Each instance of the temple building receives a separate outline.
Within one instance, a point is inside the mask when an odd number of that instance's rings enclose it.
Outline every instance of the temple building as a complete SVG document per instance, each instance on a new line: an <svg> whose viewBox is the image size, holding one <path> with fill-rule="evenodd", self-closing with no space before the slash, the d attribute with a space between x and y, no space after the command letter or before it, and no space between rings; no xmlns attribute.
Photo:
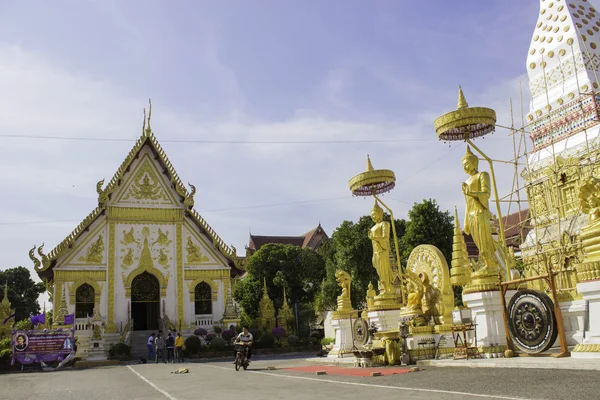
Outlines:
<svg viewBox="0 0 600 400"><path fill-rule="evenodd" d="M302 235L298 236L262 236L250 234L248 247L246 247L247 255L250 256L256 251L266 244L284 244L296 246L304 248L309 248L316 251L328 237L319 222L318 226Z"/></svg>
<svg viewBox="0 0 600 400"><path fill-rule="evenodd" d="M30 251L30 256L40 277L46 284L53 301L55 312L54 325L64 324L65 315L75 314L75 324L82 328L92 315L103 319L105 336L116 336L117 332L139 331L163 329L192 330L199 325L211 329L213 325L222 323L228 326L237 319L231 296L232 282L241 275L242 261L236 254L236 249L227 245L194 209L195 187L190 184L190 191L185 187L151 130L149 115L139 138L111 180L104 186L104 179L97 183L98 205L61 243L45 255L43 245Z"/></svg>

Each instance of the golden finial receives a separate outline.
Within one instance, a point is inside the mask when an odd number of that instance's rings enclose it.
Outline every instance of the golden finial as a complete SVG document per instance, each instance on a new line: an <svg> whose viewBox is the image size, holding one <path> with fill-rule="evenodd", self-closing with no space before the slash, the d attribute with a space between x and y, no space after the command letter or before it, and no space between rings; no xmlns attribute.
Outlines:
<svg viewBox="0 0 600 400"><path fill-rule="evenodd" d="M455 228L460 228L459 222L458 219L457 207L455 205L454 210L454 224Z"/></svg>
<svg viewBox="0 0 600 400"><path fill-rule="evenodd" d="M144 107L143 112L143 120L142 135L145 135L146 127L146 110Z"/></svg>
<svg viewBox="0 0 600 400"><path fill-rule="evenodd" d="M371 162L369 155L367 153L367 171L373 171L374 169Z"/></svg>
<svg viewBox="0 0 600 400"><path fill-rule="evenodd" d="M151 126L150 124L151 120L151 116L152 108L151 99L149 99L149 109L147 118L147 122L146 126L145 131L147 135L150 135L151 131ZM145 116L145 108L144 110L144 118Z"/></svg>
<svg viewBox="0 0 600 400"><path fill-rule="evenodd" d="M464 96L461 86L459 84L458 89L458 102L457 109L468 108L468 104Z"/></svg>

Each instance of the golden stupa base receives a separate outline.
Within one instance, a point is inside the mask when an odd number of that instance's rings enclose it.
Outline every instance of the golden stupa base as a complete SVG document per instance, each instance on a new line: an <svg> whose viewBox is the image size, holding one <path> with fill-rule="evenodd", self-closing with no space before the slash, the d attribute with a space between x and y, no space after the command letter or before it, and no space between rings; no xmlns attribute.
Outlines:
<svg viewBox="0 0 600 400"><path fill-rule="evenodd" d="M600 260L586 260L577 266L577 277L579 282L591 281L600 279Z"/></svg>
<svg viewBox="0 0 600 400"><path fill-rule="evenodd" d="M450 271L451 277L450 281L452 286L465 286L469 284L471 280L472 269L469 267L452 267Z"/></svg>
<svg viewBox="0 0 600 400"><path fill-rule="evenodd" d="M352 307L350 298L339 296L337 299L337 309L340 310L352 310Z"/></svg>
<svg viewBox="0 0 600 400"><path fill-rule="evenodd" d="M351 309L339 309L333 312L332 315L332 319L334 320L347 319L353 318L351 319L357 319L359 315L359 311L349 308Z"/></svg>
<svg viewBox="0 0 600 400"><path fill-rule="evenodd" d="M498 268L485 266L477 271L473 272L471 276L471 282L463 287L463 294L473 293L487 291L496 291L500 290L498 279Z"/></svg>
<svg viewBox="0 0 600 400"><path fill-rule="evenodd" d="M374 334L374 338L378 340L396 340L400 338L399 334L399 330L388 330L390 331L376 332Z"/></svg>
<svg viewBox="0 0 600 400"><path fill-rule="evenodd" d="M395 310L400 309L402 306L396 294L392 293L386 293L384 292L374 297L373 306L369 307L369 311Z"/></svg>

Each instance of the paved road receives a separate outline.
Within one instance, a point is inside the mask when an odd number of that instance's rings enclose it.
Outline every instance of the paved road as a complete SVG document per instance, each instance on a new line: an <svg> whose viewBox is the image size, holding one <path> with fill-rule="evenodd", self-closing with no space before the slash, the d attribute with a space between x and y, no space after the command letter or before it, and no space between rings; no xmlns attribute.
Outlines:
<svg viewBox="0 0 600 400"><path fill-rule="evenodd" d="M312 374L287 370L283 368L308 364L301 359L283 359L255 360L248 371L236 372L229 361L184 364L191 371L187 374L177 375L169 373L181 365L165 364L148 364L43 373L21 373L0 375L0 397L8 399L115 400L159 400L224 399L273 400L328 399L351 400L355 399L401 397L413 399L447 399L451 400L487 398L492 399L598 399L597 388L597 371L469 368L442 368L428 367L423 371L380 377L354 377L334 375L316 376ZM279 370L272 371L266 370L266 366L275 366Z"/></svg>

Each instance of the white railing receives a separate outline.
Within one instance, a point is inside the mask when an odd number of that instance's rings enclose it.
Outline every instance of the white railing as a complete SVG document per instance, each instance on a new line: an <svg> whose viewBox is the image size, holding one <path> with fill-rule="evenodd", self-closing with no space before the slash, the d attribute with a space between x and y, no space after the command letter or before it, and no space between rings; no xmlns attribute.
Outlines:
<svg viewBox="0 0 600 400"><path fill-rule="evenodd" d="M195 318L195 323L196 327L201 327L207 330L208 331L212 331L215 323L212 315L196 315Z"/></svg>
<svg viewBox="0 0 600 400"><path fill-rule="evenodd" d="M88 323L88 319L86 318L76 318L75 321L74 326L77 331L83 331L90 330L91 328L91 324Z"/></svg>

